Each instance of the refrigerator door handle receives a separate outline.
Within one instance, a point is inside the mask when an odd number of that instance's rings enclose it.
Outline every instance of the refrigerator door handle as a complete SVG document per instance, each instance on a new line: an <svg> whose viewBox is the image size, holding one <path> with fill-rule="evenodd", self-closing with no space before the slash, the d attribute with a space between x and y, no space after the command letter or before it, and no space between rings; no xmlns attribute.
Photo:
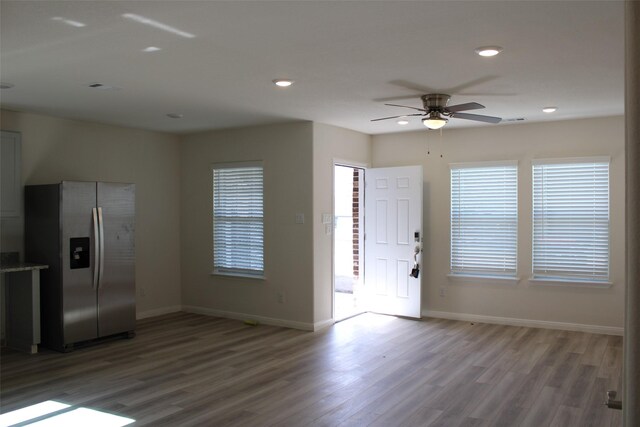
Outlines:
<svg viewBox="0 0 640 427"><path fill-rule="evenodd" d="M98 206L97 211L98 215L99 235L99 255L100 257L99 266L98 289L102 287L103 276L104 270L104 225L103 221L102 208Z"/></svg>
<svg viewBox="0 0 640 427"><path fill-rule="evenodd" d="M97 208L92 208L93 229L94 239L94 252L93 275L93 288L97 290L98 282L99 268L100 262L99 257L100 251L99 240L100 242L99 231L97 213Z"/></svg>

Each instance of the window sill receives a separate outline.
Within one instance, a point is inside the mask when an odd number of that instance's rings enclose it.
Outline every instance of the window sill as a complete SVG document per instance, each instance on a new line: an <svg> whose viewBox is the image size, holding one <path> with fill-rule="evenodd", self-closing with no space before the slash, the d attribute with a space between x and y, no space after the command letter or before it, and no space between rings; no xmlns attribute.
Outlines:
<svg viewBox="0 0 640 427"><path fill-rule="evenodd" d="M516 284L520 282L520 278L516 277L499 276L481 275L457 274L448 274L447 276L450 281L463 282L474 282L500 284Z"/></svg>
<svg viewBox="0 0 640 427"><path fill-rule="evenodd" d="M214 271L209 274L212 276L219 276L232 278L245 279L252 279L262 281L266 280L266 276L262 275L254 275L238 273L224 272L218 272Z"/></svg>
<svg viewBox="0 0 640 427"><path fill-rule="evenodd" d="M604 289L611 288L614 284L611 282L599 282L593 281L564 279L544 278L538 278L532 277L528 279L529 284L535 286L567 287L588 288Z"/></svg>

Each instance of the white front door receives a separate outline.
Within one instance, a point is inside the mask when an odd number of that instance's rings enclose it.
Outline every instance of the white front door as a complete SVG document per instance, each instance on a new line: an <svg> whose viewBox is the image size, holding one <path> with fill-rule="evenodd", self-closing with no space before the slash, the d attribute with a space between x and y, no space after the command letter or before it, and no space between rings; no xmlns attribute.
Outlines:
<svg viewBox="0 0 640 427"><path fill-rule="evenodd" d="M365 283L368 311L417 318L421 318L421 280L423 273L421 269L417 278L411 276L414 265L414 253L418 250L417 259L420 263L422 235L422 166L367 169L365 175Z"/></svg>

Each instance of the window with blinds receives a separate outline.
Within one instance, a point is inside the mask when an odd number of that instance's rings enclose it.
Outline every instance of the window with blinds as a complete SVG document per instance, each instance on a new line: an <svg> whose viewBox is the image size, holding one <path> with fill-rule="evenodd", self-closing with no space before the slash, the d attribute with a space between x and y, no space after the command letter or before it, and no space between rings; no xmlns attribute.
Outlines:
<svg viewBox="0 0 640 427"><path fill-rule="evenodd" d="M533 161L533 278L578 281L609 282L609 158L592 159L540 161Z"/></svg>
<svg viewBox="0 0 640 427"><path fill-rule="evenodd" d="M261 163L233 163L235 164L214 165L213 170L213 253L214 273L235 275L264 276L264 232L263 209L263 168Z"/></svg>
<svg viewBox="0 0 640 427"><path fill-rule="evenodd" d="M452 275L497 276L515 278L517 265L517 162L504 163L451 165L451 208L450 213L451 237L450 271Z"/></svg>

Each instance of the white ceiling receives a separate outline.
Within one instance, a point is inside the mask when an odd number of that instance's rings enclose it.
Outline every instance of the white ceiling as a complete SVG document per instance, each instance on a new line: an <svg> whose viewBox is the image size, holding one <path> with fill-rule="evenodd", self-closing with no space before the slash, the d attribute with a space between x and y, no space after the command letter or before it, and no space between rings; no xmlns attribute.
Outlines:
<svg viewBox="0 0 640 427"><path fill-rule="evenodd" d="M0 80L16 85L0 93L3 108L161 131L184 132L308 119L372 134L423 129L418 117L402 128L392 120L372 123L369 119L414 112L384 105L384 101L420 107L419 95L428 91L451 93L451 104L475 101L488 107L471 113L536 121L624 114L624 1L254 1L1 1L0 6ZM196 35L188 38L122 17L130 12ZM501 45L505 52L494 58L482 58L474 54L474 48L485 45ZM275 88L271 80L286 77L297 82L288 89ZM494 125L452 119L447 127ZM119 90L97 90L86 87L95 82L116 86ZM83 22L85 27L68 26L54 17ZM544 106L557 105L558 111L550 116L540 111ZM158 46L163 50L149 54L140 51L147 46ZM184 113L183 119L168 119L166 113ZM412 95L416 98L390 100Z"/></svg>

